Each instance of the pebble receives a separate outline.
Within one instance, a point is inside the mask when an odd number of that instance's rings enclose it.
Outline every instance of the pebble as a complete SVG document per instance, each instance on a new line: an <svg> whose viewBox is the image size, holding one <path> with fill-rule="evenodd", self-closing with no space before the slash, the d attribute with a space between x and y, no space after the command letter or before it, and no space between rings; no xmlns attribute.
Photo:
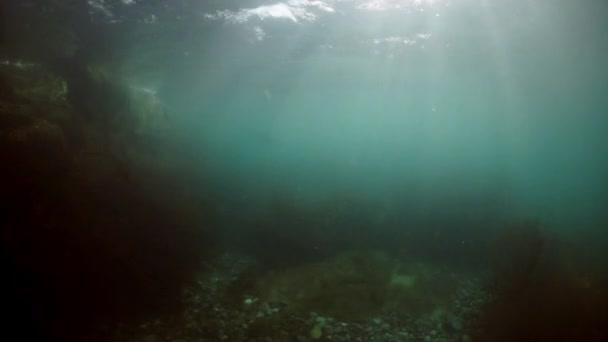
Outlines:
<svg viewBox="0 0 608 342"><path fill-rule="evenodd" d="M449 324L448 322L450 328L456 331L461 331L463 328L463 322L461 318L459 317L453 317L449 320Z"/></svg>
<svg viewBox="0 0 608 342"><path fill-rule="evenodd" d="M314 339L319 339L322 335L322 327L320 324L316 324L312 329L310 332L310 336Z"/></svg>
<svg viewBox="0 0 608 342"><path fill-rule="evenodd" d="M247 298L244 300L244 304L246 305L250 305L256 302L257 300L257 298Z"/></svg>

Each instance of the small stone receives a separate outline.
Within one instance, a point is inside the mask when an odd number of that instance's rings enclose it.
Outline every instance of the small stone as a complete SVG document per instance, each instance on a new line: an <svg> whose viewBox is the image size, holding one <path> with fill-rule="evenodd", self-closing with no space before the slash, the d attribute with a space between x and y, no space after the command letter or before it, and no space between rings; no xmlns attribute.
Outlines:
<svg viewBox="0 0 608 342"><path fill-rule="evenodd" d="M459 317L451 317L448 323L449 327L455 331L461 331L463 328L463 323L461 318Z"/></svg>
<svg viewBox="0 0 608 342"><path fill-rule="evenodd" d="M310 335L314 340L319 339L322 335L322 328L321 324L317 324L311 329L310 334Z"/></svg>
<svg viewBox="0 0 608 342"><path fill-rule="evenodd" d="M257 300L257 298L247 298L244 300L244 304L246 305L250 305L256 302Z"/></svg>

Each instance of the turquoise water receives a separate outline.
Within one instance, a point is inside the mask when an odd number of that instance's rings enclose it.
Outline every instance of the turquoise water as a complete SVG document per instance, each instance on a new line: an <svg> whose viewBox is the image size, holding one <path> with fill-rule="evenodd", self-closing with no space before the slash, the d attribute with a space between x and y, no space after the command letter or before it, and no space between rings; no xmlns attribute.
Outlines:
<svg viewBox="0 0 608 342"><path fill-rule="evenodd" d="M604 60L608 46L605 2L528 1L344 1L311 3L297 1L289 3L248 3L238 8L227 6L228 12L200 9L206 14L175 51L187 53L171 66L160 93L176 112L186 114L184 134L193 146L201 144L201 155L212 154L212 169L217 172L217 182L237 187L254 203L273 192L285 192L312 201L341 192L388 201L399 193L413 194L428 206L442 206L441 199L492 197L492 203L500 202L505 215L538 218L563 233L588 229L602 229L605 225L607 155L604 146L608 120L605 114L608 72ZM485 204L480 202L475 210L484 211Z"/></svg>

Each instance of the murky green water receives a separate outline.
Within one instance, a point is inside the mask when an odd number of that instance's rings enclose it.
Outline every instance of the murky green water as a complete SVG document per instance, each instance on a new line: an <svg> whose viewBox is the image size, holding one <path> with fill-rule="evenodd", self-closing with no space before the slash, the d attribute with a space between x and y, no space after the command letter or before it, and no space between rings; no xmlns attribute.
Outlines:
<svg viewBox="0 0 608 342"><path fill-rule="evenodd" d="M604 148L607 120L604 114L607 71L603 62L608 44L606 37L605 4L598 2L575 3L550 1L381 1L295 2L254 7L252 3L226 12L202 9L203 18L174 49L184 53L166 73L160 95L180 112L188 113L186 138L216 159L213 165L217 182L237 187L256 206L271 192L284 192L313 201L342 192L387 201L398 193L412 194L430 206L443 206L454 197L475 201L480 195L508 215L536 217L563 231L602 228L605 218L607 157ZM478 212L486 210L487 203L476 203Z"/></svg>

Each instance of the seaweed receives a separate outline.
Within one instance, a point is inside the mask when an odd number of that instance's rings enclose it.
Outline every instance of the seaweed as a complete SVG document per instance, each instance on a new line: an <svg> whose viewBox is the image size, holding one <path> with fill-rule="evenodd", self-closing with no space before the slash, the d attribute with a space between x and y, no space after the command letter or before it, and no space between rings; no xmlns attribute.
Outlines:
<svg viewBox="0 0 608 342"><path fill-rule="evenodd" d="M578 255L572 245L546 233L539 222L525 221L508 228L505 234L497 240L497 256L493 270L493 275L488 281L488 287L492 300L487 303L482 320L482 328L477 337L480 341L547 341L568 340L605 341L608 337L608 315L604 309L608 303L608 295L605 290L605 280L597 277L603 273L589 268L591 263Z"/></svg>

